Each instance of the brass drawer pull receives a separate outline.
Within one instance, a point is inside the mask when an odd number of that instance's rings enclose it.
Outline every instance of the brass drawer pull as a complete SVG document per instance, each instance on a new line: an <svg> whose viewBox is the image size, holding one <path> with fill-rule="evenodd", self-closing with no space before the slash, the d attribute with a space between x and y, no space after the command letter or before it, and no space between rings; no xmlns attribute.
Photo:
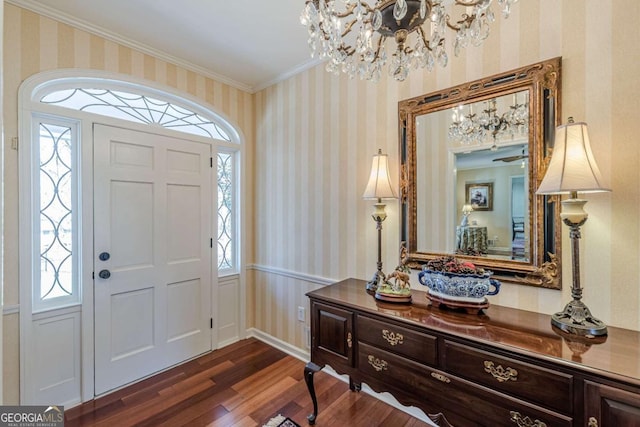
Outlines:
<svg viewBox="0 0 640 427"><path fill-rule="evenodd" d="M446 383L450 383L451 381L449 378L444 375L440 374L436 372L432 372L431 375L434 378L442 382Z"/></svg>
<svg viewBox="0 0 640 427"><path fill-rule="evenodd" d="M385 340L391 345L394 346L399 344L403 344L403 340L404 338L402 334L398 333L390 332L391 331L384 329L386 330L382 330L382 335Z"/></svg>
<svg viewBox="0 0 640 427"><path fill-rule="evenodd" d="M523 417L521 413L514 411L510 412L512 422L517 424L520 427L547 427L546 423L538 420L532 420L530 417L526 416Z"/></svg>
<svg viewBox="0 0 640 427"><path fill-rule="evenodd" d="M598 422L596 418L594 417L590 417L588 421L588 427L598 427Z"/></svg>
<svg viewBox="0 0 640 427"><path fill-rule="evenodd" d="M484 361L485 371L490 374L499 382L505 382L510 380L517 381L518 372L515 369L508 367L506 369L499 365L496 367L493 362L489 361Z"/></svg>
<svg viewBox="0 0 640 427"><path fill-rule="evenodd" d="M352 348L352 335L350 331L347 336L347 340L348 348Z"/></svg>
<svg viewBox="0 0 640 427"><path fill-rule="evenodd" d="M388 366L388 364L386 361L376 358L372 355L368 355L368 362L375 370L379 372L385 370L387 370Z"/></svg>

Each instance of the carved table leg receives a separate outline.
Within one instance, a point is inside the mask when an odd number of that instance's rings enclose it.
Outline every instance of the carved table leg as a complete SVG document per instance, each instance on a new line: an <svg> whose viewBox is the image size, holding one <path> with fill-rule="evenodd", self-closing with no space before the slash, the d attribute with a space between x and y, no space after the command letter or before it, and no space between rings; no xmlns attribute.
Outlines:
<svg viewBox="0 0 640 427"><path fill-rule="evenodd" d="M313 414L308 415L307 418L309 425L314 425L317 417L318 411L317 399L316 396L313 382L313 378L314 374L322 369L321 367L312 362L308 362L304 369L304 376L313 404Z"/></svg>

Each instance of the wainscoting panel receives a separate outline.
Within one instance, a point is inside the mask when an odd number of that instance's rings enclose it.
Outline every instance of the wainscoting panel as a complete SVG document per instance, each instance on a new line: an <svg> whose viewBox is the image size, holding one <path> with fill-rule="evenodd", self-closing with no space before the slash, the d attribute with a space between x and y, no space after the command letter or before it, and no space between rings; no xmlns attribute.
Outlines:
<svg viewBox="0 0 640 427"><path fill-rule="evenodd" d="M218 320L217 318L218 338L218 349L239 340L240 336L240 314L238 310L240 306L240 287L239 276L235 275L234 276L220 277L218 283L218 300L213 302L217 306Z"/></svg>
<svg viewBox="0 0 640 427"><path fill-rule="evenodd" d="M66 406L80 402L81 398L80 393L81 382L80 367L80 328L81 320L79 311L57 315L49 313L46 317L39 315L33 321L32 342L27 344L31 349L29 361L33 364L26 369L28 378L25 382L28 388L25 392L30 404L50 405L54 403Z"/></svg>
<svg viewBox="0 0 640 427"><path fill-rule="evenodd" d="M309 301L305 294L329 283L327 279L312 277L290 271L286 271L260 266L253 266L255 282L256 303L255 312L255 329L265 333L298 349L302 352L309 353L308 330L310 324ZM298 307L303 307L305 312L305 321L298 320Z"/></svg>

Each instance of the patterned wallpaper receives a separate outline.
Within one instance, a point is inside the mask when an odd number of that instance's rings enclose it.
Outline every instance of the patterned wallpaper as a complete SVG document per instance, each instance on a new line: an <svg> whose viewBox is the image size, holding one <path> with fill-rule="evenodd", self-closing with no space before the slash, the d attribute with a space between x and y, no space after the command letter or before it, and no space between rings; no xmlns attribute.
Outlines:
<svg viewBox="0 0 640 427"><path fill-rule="evenodd" d="M640 81L637 77L640 48L640 4L634 0L603 2L595 0L524 0L517 3L509 20L498 18L487 41L479 48L470 48L459 58L451 57L448 68L431 73L414 72L403 84L384 77L377 85L328 74L320 65L256 94L256 207L255 264L261 268L254 271L257 301L255 327L304 349L303 326L295 318L295 305L308 303L302 295L308 290L321 285L322 281L300 277L295 280L296 273L329 279L352 277L369 279L375 269L377 237L370 202L362 199L372 156L380 148L390 155L391 173L398 185L398 146L397 103L401 100L557 56L563 56L562 121L570 115L589 124L593 151L614 192L586 195L589 220L583 228L581 245L584 300L596 316L613 326L640 330L640 184L638 136L640 124L636 116L640 106ZM546 313L558 312L570 299L571 276L568 231L563 229L563 292L506 284L491 303ZM387 272L394 268L398 260L399 223L397 202L387 203L388 218L383 224L383 259ZM439 177L433 177L433 186L441 186ZM419 287L415 273L411 283Z"/></svg>

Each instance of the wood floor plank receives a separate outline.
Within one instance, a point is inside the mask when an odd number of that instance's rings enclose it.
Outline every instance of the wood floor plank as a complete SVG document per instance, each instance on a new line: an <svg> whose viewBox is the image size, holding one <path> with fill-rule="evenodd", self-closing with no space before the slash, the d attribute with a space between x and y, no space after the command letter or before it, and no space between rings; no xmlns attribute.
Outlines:
<svg viewBox="0 0 640 427"><path fill-rule="evenodd" d="M121 411L95 424L96 427L108 427L129 425L133 425L142 422L168 407L178 403L191 397L201 391L211 387L209 384L202 384L191 389L167 396L159 396L132 406L127 406Z"/></svg>
<svg viewBox="0 0 640 427"><path fill-rule="evenodd" d="M186 425L193 426L197 425L204 426L230 413L219 401L221 396L217 395L207 399L203 400L194 405L188 405L186 409L182 409L176 406L173 407L171 412L166 411L153 417L148 419L145 423L141 423L136 427L154 427L158 426L169 427L180 427ZM233 393L233 390L227 390L224 392Z"/></svg>
<svg viewBox="0 0 640 427"><path fill-rule="evenodd" d="M307 425L306 416L314 410L303 376L304 363L256 339L247 339L207 354L132 385L69 410L65 412L65 427L187 427L261 427L271 418L279 414L288 416L303 427ZM315 375L314 381L319 405L317 427L341 426L366 427L425 427L429 425L364 393L351 392L345 383L322 371Z"/></svg>
<svg viewBox="0 0 640 427"><path fill-rule="evenodd" d="M215 427L226 427L238 421L238 419L248 415L256 408L266 405L277 391L285 387L287 388L295 385L296 381L289 377L286 377L279 380L274 384L251 397L243 401L235 407L226 409L232 411L227 415L217 420L212 425Z"/></svg>

